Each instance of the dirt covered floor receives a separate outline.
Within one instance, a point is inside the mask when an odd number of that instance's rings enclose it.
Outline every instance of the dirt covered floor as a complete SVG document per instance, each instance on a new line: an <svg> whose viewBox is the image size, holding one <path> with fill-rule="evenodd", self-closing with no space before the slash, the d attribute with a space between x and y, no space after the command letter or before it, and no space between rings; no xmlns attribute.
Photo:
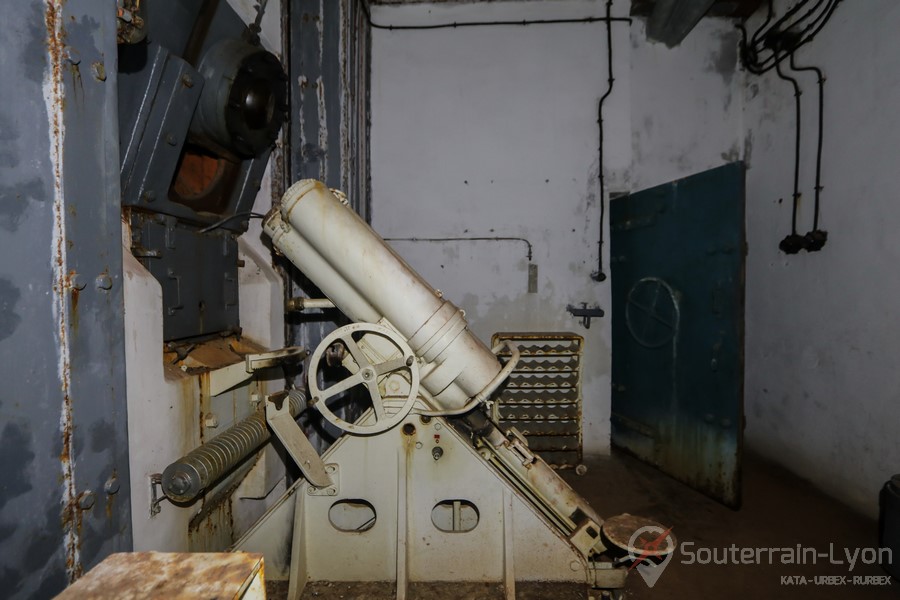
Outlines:
<svg viewBox="0 0 900 600"><path fill-rule="evenodd" d="M504 599L503 586L498 584L446 582L432 582L428 583L410 583L407 596L409 600L437 600L448 599L471 600L500 600ZM311 598L333 600L344 599L367 600L394 600L396 597L393 583L384 582L366 583L330 583L316 582L308 586L303 595L303 599ZM582 585L539 583L519 583L517 587L517 599L522 600L583 600L588 597L586 587Z"/></svg>
<svg viewBox="0 0 900 600"><path fill-rule="evenodd" d="M646 516L672 528L680 546L651 589L634 570L629 576L626 596L629 600L688 599L844 600L900 598L900 582L886 578L886 573L877 564L862 565L862 549L879 547L878 522L859 515L783 469L746 453L743 465L743 504L737 512L725 507L631 457L617 453L611 457L588 460L588 472L583 478L566 471L563 477L579 490L604 518L623 513ZM810 547L819 555L814 564L781 564L782 553L773 551L770 565L768 549L796 548L800 544L805 556L811 557ZM755 563L758 548L762 564L741 564L741 548L752 548ZM730 563L733 544L738 564L699 564L700 559L727 557ZM852 556L860 549L851 572L846 552ZM877 498L878 490L872 490L873 497ZM887 579L890 585L878 585Z"/></svg>

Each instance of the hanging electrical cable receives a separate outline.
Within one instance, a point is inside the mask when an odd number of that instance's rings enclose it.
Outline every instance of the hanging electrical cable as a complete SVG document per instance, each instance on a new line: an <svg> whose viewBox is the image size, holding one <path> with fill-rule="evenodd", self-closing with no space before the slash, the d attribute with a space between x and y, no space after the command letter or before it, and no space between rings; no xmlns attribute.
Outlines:
<svg viewBox="0 0 900 600"><path fill-rule="evenodd" d="M360 0L361 7L366 17L368 25L374 29L394 31L450 29L473 27L520 26L559 24L573 24L607 22L620 22L631 23L631 19L627 17L611 17L608 11L606 17L561 18L553 19L509 20L475 21L450 22L444 23L421 25L405 25L383 24L377 23L372 20L370 9L366 0Z"/></svg>
<svg viewBox="0 0 900 600"><path fill-rule="evenodd" d="M798 67L795 63L794 56L798 49L813 40L829 21L841 0L801 0L776 20L773 0L769 0L766 19L751 36L743 25L738 25L741 35L741 62L748 72L759 75L774 69L780 79L790 82L794 90L796 111L796 118L794 162L794 183L792 201L791 233L779 243L779 247L784 253L793 254L805 249L811 252L821 250L827 240L827 232L819 229L819 218L821 202L821 176L824 127L824 75L819 67ZM813 72L817 75L818 91L818 122L813 229L804 235L799 235L797 231L797 220L800 196L799 187L799 173L801 126L801 89L797 79L785 75L780 64L787 59L791 69L796 72Z"/></svg>
<svg viewBox="0 0 900 600"><path fill-rule="evenodd" d="M820 201L820 196L822 188L821 181L821 173L824 127L824 88L825 78L821 69L815 66L799 67L794 63L794 53L790 57L790 68L797 72L813 72L817 75L818 95L818 127L814 195L814 210L813 229L805 235L805 248L809 251L818 251L824 246L827 240L827 232L819 229Z"/></svg>
<svg viewBox="0 0 900 600"><path fill-rule="evenodd" d="M795 254L805 247L805 239L797 233L797 216L800 198L799 185L799 170L801 135L801 92L798 81L794 78L784 74L780 66L780 61L776 61L775 66L776 73L780 79L790 82L794 90L796 123L795 124L795 139L792 208L791 234L785 237L779 244L779 249L788 254Z"/></svg>
<svg viewBox="0 0 900 600"><path fill-rule="evenodd" d="M800 30L796 29L800 22L793 23L787 28L767 33L764 37L765 44L771 48L787 46L788 51L780 56L774 51L765 59L755 66L755 74L762 74L774 68L775 63L783 60L813 39L829 20L840 0L830 0L825 9ZM820 3L826 1L820 0Z"/></svg>
<svg viewBox="0 0 900 600"><path fill-rule="evenodd" d="M612 0L607 0L606 7L607 18L606 22L607 44L607 80L608 86L606 91L598 102L598 124L599 136L598 159L599 198L600 210L598 253L598 270L590 275L594 281L601 282L607 278L603 268L604 225L605 221L605 206L606 202L605 195L604 158L604 134L603 111L605 101L612 93L615 79L613 73L613 52L611 20L611 14Z"/></svg>
<svg viewBox="0 0 900 600"><path fill-rule="evenodd" d="M781 18L774 20L773 2L770 0L767 18L753 34L749 36L744 25L737 25L742 34L741 53L743 65L751 73L760 75L773 69L776 63L781 62L813 39L829 21L841 0L816 0L812 7L797 18L792 19L800 10L810 5L811 0L804 0L796 4Z"/></svg>
<svg viewBox="0 0 900 600"><path fill-rule="evenodd" d="M234 214L226 217L210 225L198 230L197 233L207 233L221 227L230 221L241 218L246 219L260 219L265 218L265 215L249 211Z"/></svg>

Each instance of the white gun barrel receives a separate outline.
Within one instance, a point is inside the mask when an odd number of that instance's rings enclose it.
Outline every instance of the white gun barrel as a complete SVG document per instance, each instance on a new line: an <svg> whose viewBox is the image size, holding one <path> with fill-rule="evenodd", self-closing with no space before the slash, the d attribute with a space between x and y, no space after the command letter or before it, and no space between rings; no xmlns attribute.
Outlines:
<svg viewBox="0 0 900 600"><path fill-rule="evenodd" d="M384 319L408 340L411 349L430 366L422 375L421 385L434 397L439 409L450 410L459 408L485 388L502 368L490 349L469 331L462 311L448 301L429 285L354 212L342 204L323 183L315 180L301 180L285 193L279 209L267 217L264 227L274 244L318 286L347 316L356 321L376 323Z"/></svg>

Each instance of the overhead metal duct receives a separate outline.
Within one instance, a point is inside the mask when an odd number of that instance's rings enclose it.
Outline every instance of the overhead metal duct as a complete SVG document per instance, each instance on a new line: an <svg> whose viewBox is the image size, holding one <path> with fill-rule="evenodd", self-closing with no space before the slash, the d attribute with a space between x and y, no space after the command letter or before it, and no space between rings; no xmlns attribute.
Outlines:
<svg viewBox="0 0 900 600"><path fill-rule="evenodd" d="M759 8L761 0L633 0L630 13L633 16L644 16L648 18L647 27L647 37L651 40L664 43L670 48L679 45L703 17L715 17L745 19Z"/></svg>

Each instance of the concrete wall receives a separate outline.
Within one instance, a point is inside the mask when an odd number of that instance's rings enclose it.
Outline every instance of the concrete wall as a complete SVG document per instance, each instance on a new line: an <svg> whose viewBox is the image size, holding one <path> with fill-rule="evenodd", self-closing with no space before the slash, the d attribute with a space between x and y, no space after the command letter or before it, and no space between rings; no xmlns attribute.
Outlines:
<svg viewBox="0 0 900 600"><path fill-rule="evenodd" d="M900 472L900 372L897 368L900 282L897 265L900 259L897 169L900 162L900 121L894 108L900 99L900 39L895 35L900 23L900 5L890 0L843 3L818 38L797 53L797 64L821 66L827 76L821 227L829 232L829 241L820 253L787 256L778 251L777 244L790 230L793 157L794 98L791 86L771 73L759 78L747 75L745 119L748 170L747 229L750 252L747 259L746 368L747 441L754 449L781 463L860 510L875 515L879 488L890 475ZM803 149L801 167L802 198L798 229L802 235L812 228L817 93L814 74L802 74Z"/></svg>
<svg viewBox="0 0 900 600"><path fill-rule="evenodd" d="M565 312L566 305L584 302L609 309L608 283L596 284L589 276L596 269L599 209L597 203L597 101L605 86L603 24L543 26L373 33L372 146L372 224L385 237L524 237L534 246L533 260L539 267L538 292L529 295L525 244L514 242L393 243L396 250L431 283L465 310L473 330L486 341L497 331L574 331L586 337L583 383L585 444L588 451L607 451L609 441L609 379L610 361L608 320L599 320L587 331ZM594 14L594 3L561 2L524 4L435 6L424 5L375 10L376 22L434 22L515 18L579 17ZM628 165L627 127L609 132L611 162ZM615 25L617 47L627 47L628 26ZM622 110L624 95L611 97L610 108Z"/></svg>
<svg viewBox="0 0 900 600"><path fill-rule="evenodd" d="M742 82L745 74L738 68L738 33L730 19L703 19L680 45L670 49L663 44L647 42L645 20L635 21L631 28L630 104L631 116L632 164L629 190L637 191L710 169L742 158Z"/></svg>
<svg viewBox="0 0 900 600"><path fill-rule="evenodd" d="M609 282L594 283L589 275L596 270L599 223L597 102L606 89L606 25L595 23L411 31L373 31L372 130L373 226L385 237L519 236L530 240L539 272L537 294L527 294L527 263L524 244L515 242L392 242L395 248L427 279L465 310L474 331L487 340L496 331L573 331L585 336L584 385L584 439L586 452L609 451L610 318L595 320L588 331L565 311L566 305L584 302L609 310ZM643 188L738 159L741 147L740 94L735 73L736 37L729 21L704 21L682 46L673 50L646 41L643 22L613 24L615 89L604 105L606 194ZM375 23L417 24L480 20L573 18L604 15L604 3L579 1L375 7ZM628 2L615 2L613 15L628 15Z"/></svg>
<svg viewBox="0 0 900 600"><path fill-rule="evenodd" d="M748 447L778 462L861 511L875 515L878 487L900 467L897 349L898 244L891 243L900 223L895 181L900 123L890 108L900 94L900 42L893 33L900 22L900 6L887 0L840 6L821 36L798 52L797 63L822 65L827 75L822 222L831 239L821 253L786 256L776 246L789 231L794 114L792 88L772 73L759 78L737 69L736 34L731 21L706 19L674 50L646 41L643 21L614 26L615 90L606 105L607 192L639 190L742 158L747 161L746 435ZM609 309L608 284L593 284L599 212L597 201L596 102L606 85L604 24L581 25L374 32L372 112L373 225L386 237L522 236L531 240L540 273L538 294L528 294L524 246L515 243L393 244L419 271L465 309L475 331L485 337L502 330L564 329L586 334L585 441L588 452L608 448L609 318L585 331L563 311L567 303L590 302ZM379 23L414 24L472 20L573 17L602 14L603 4L583 1L378 7L373 17ZM801 234L811 229L815 147L816 91L814 75L804 73ZM617 3L614 13L627 14L626 3Z"/></svg>

